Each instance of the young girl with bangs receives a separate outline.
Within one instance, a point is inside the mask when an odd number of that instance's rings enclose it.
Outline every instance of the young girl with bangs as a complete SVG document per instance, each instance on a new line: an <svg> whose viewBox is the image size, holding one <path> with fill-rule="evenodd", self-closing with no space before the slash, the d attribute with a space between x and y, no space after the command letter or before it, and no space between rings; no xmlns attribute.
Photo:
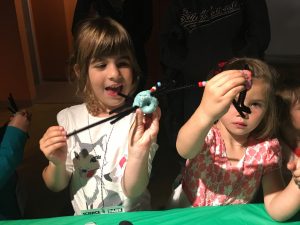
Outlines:
<svg viewBox="0 0 300 225"><path fill-rule="evenodd" d="M261 60L248 58L238 58L230 61L224 66L223 71L210 79L206 84L201 103L191 117L180 130L177 139L177 149L179 154L187 160L181 183L174 192L171 203L171 207L182 206L215 206L233 204L245 204L251 202L262 182L265 208L273 219L283 221L292 217L300 208L300 173L299 162L291 169L294 177L285 188L280 172L281 164L281 154L279 142L274 137L277 122L274 86L276 76L274 71L265 63ZM251 79L251 88L247 90L244 101L239 101L239 93L243 92L249 84ZM233 102L239 102L238 107L234 107ZM242 107L249 109L239 112Z"/></svg>
<svg viewBox="0 0 300 225"><path fill-rule="evenodd" d="M156 140L159 128L160 111L159 107L150 115L145 116L139 109L113 124L106 122L70 136L66 134L112 116L111 111L124 105L126 100L119 93L130 96L135 92L140 76L140 70L134 55L130 38L124 28L114 20L107 18L96 18L86 20L78 29L74 42L74 53L71 62L78 84L78 93L82 95L84 103L67 108L59 112L57 116L58 126L52 126L48 129L40 140L40 146L41 150L49 161L49 165L43 170L43 178L48 188L53 191L61 191L69 185L72 203L75 214L82 214L120 212L150 209L150 198L147 188L153 158L158 147Z"/></svg>

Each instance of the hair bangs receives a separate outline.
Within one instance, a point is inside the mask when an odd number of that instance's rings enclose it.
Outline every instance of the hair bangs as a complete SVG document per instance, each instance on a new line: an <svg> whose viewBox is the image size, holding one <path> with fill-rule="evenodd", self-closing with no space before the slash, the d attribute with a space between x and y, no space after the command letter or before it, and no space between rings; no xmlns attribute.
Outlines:
<svg viewBox="0 0 300 225"><path fill-rule="evenodd" d="M91 39L94 40L91 44L92 50L91 59L95 60L104 58L117 55L123 55L132 58L131 53L132 49L129 48L133 46L132 45L131 41L126 31L118 24L113 21L109 21L115 25L113 26L107 26L107 24L96 24L97 28L96 26L93 33L94 37Z"/></svg>

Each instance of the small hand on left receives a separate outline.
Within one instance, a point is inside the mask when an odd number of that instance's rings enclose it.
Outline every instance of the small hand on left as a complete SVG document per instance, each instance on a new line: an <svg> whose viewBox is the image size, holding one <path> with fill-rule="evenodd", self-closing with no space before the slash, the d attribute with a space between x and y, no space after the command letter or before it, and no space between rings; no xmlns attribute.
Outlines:
<svg viewBox="0 0 300 225"><path fill-rule="evenodd" d="M143 153L140 151L145 151L149 150L152 143L155 142L158 134L159 128L159 121L161 116L161 112L159 107L157 107L155 111L151 114L146 114L145 116L141 110L142 109L137 109L136 112L136 116L135 121L133 125L130 130L129 137L129 154L131 153L135 154L139 154Z"/></svg>
<svg viewBox="0 0 300 225"><path fill-rule="evenodd" d="M14 114L10 119L8 126L12 126L20 129L24 131L24 132L28 132L29 127L31 119L32 114L28 111L24 109L22 109Z"/></svg>

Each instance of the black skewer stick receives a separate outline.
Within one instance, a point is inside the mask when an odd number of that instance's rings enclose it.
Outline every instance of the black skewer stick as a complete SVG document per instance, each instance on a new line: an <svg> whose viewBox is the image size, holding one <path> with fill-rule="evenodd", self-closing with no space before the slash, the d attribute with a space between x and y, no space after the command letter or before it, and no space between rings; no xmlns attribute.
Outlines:
<svg viewBox="0 0 300 225"><path fill-rule="evenodd" d="M158 84L156 85L157 91L155 91L160 93L164 91L169 90L175 87L176 86L176 82L175 80L171 80L171 81L166 82L166 84L158 86Z"/></svg>
<svg viewBox="0 0 300 225"><path fill-rule="evenodd" d="M138 107L137 106L131 107L130 108L120 113L115 115L99 121L89 125L77 130L75 130L65 136L69 137L76 134L93 127L109 121L112 120L110 123L113 124L124 117L130 114L130 113L135 111Z"/></svg>
<svg viewBox="0 0 300 225"><path fill-rule="evenodd" d="M116 122L124 117L137 109L139 107L131 107L131 108L113 116L107 118L94 123L77 130L75 130L65 136L69 137L76 134L93 127L109 121L112 120L111 123L112 124Z"/></svg>
<svg viewBox="0 0 300 225"><path fill-rule="evenodd" d="M118 117L111 121L110 123L113 124L115 123L126 116L135 111L138 107L139 106L133 106L135 107L130 107L130 108L118 114Z"/></svg>
<svg viewBox="0 0 300 225"><path fill-rule="evenodd" d="M66 135L68 137L69 137L76 134L81 132L85 130L95 126L101 124L110 120L117 117L115 116L117 115L113 116L112 116L102 120L89 125L77 130L75 130L72 132Z"/></svg>
<svg viewBox="0 0 300 225"><path fill-rule="evenodd" d="M153 96L157 97L163 95L168 94L172 92L175 92L180 91L186 89L197 87L197 85L195 84L191 84L189 85L182 86L180 87L176 87L169 89L164 90L155 92L152 93Z"/></svg>
<svg viewBox="0 0 300 225"><path fill-rule="evenodd" d="M171 85L167 85L159 88L157 91L153 92L151 92L151 95L155 97L159 97L159 96L168 94L172 92L180 91L184 89L193 88L198 86L196 84L192 84L179 87L171 87L174 86L174 81ZM117 118L113 121L111 122L112 124L121 119L135 110L138 107L131 107L130 105L126 104L124 105L119 107L109 112L109 114L120 112L118 115L119 115L119 118ZM133 98L131 97L121 93L119 93L117 94L125 98L126 100L131 99ZM131 108L128 108L129 107ZM126 109L127 108L129 109Z"/></svg>
<svg viewBox="0 0 300 225"><path fill-rule="evenodd" d="M131 106L134 100L134 98L130 96L124 94L120 92L119 91L118 95L124 97L126 101L127 102L123 105L109 112L109 114L120 112L121 112L128 109L125 109L129 107L131 108ZM164 91L166 91L166 93L172 92L173 90L174 89L175 92L178 88L178 90L183 89L182 87L177 88L170 89L171 86L172 88L175 84L175 81L171 81L173 82L169 82L168 84L161 87L158 87L157 85L157 91L151 93L151 95L156 96L154 97L164 94ZM126 114L125 112L125 116L129 114L130 113ZM122 116L120 119L123 118Z"/></svg>
<svg viewBox="0 0 300 225"><path fill-rule="evenodd" d="M66 135L68 137L69 137L76 134L81 132L87 129L91 128L95 126L106 122L114 119L119 117L119 115L117 114L113 116L107 118L94 123L89 125L77 130L75 130L72 132Z"/></svg>
<svg viewBox="0 0 300 225"><path fill-rule="evenodd" d="M118 91L118 95L125 98L125 104L109 112L109 114L120 112L128 107L130 107L134 99L132 97L119 92Z"/></svg>
<svg viewBox="0 0 300 225"><path fill-rule="evenodd" d="M122 111L129 107L131 107L131 105L127 104L125 104L115 109L110 111L109 114L117 113Z"/></svg>
<svg viewBox="0 0 300 225"><path fill-rule="evenodd" d="M127 100L131 100L133 98L120 92L117 93L117 94L122 97L123 97Z"/></svg>
<svg viewBox="0 0 300 225"><path fill-rule="evenodd" d="M10 111L14 114L20 110L18 108L11 93L9 93L8 100L9 105L8 107L9 111Z"/></svg>
<svg viewBox="0 0 300 225"><path fill-rule="evenodd" d="M246 89L239 94L238 101L234 100L232 102L234 106L241 116L243 118L245 118L245 116L244 112L248 113L252 113L251 112L250 108L244 105L244 101L246 96ZM182 86L180 87L176 87L172 89L170 89L163 91L158 92L154 92L153 95L157 97L158 96L171 93L172 92L180 91L186 89L194 88L199 87L195 84L191 84L189 85Z"/></svg>
<svg viewBox="0 0 300 225"><path fill-rule="evenodd" d="M111 125L128 115L132 112L136 110L139 106L129 106L128 102L132 102L133 98L124 94L120 93L117 94L123 97L124 97L127 103L109 112L109 114L119 112L119 113L115 115L94 123L84 127L78 130L75 130L65 136L69 137L85 130L111 120ZM196 84L190 84L184 86L178 87L174 87L166 86L161 88L156 91L151 93L154 97L159 97L157 96L168 94L172 92L180 91L186 89L198 87L198 85ZM235 99L232 103L237 110L244 119L246 115L242 112L251 113L250 109L246 106L245 107L244 102L246 94L246 89L244 92L239 95L238 103Z"/></svg>
<svg viewBox="0 0 300 225"><path fill-rule="evenodd" d="M9 106L8 105L8 110L13 114L17 113L16 112L14 109Z"/></svg>

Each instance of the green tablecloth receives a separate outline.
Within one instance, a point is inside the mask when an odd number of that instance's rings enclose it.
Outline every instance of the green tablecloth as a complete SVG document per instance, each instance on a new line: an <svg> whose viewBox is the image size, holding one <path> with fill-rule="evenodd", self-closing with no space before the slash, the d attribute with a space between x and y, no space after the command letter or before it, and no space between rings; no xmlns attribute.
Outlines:
<svg viewBox="0 0 300 225"><path fill-rule="evenodd" d="M74 216L60 217L40 219L7 221L0 221L0 224L11 225L80 225L84 225L89 222L93 222L97 225L119 225L120 222L125 220L130 222L134 225L159 225L163 224L168 225L195 225L199 224L204 225L208 224L219 225L273 225L277 224L300 225L300 214L298 214L292 219L284 223L280 223L272 220L266 212L262 204L249 204L245 205L235 205L223 206L190 208L166 210L162 211L151 211L133 212L113 214L90 215Z"/></svg>

